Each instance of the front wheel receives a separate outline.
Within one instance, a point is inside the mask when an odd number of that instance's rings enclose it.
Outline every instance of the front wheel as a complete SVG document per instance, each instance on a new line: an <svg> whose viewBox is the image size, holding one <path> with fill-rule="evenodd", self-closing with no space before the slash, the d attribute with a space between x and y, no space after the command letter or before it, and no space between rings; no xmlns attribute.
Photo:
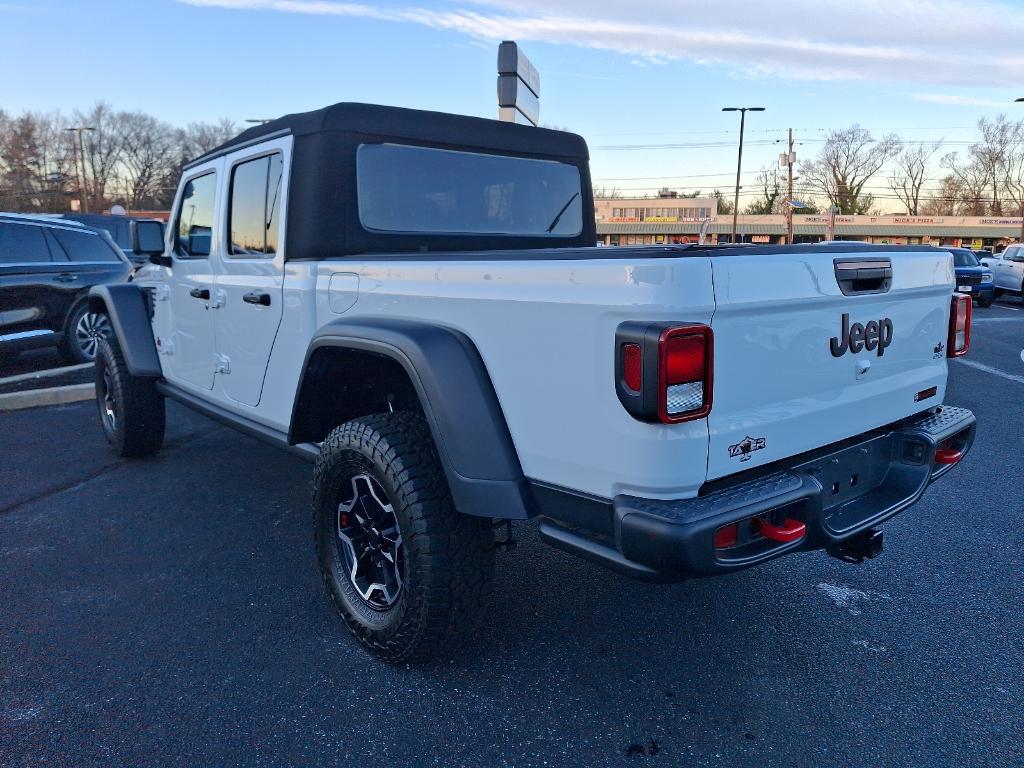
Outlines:
<svg viewBox="0 0 1024 768"><path fill-rule="evenodd" d="M139 457L155 453L162 446L165 430L165 400L156 388L154 379L135 377L129 372L116 338L112 337L99 340L96 356L96 395L99 414L105 437L113 450L121 457Z"/></svg>
<svg viewBox="0 0 1024 768"><path fill-rule="evenodd" d="M375 415L354 420L335 428L324 441L314 471L315 540L323 579L336 609L357 639L376 656L393 663L446 653L475 624L490 592L494 566L493 533L490 520L456 512L430 432L421 415L401 412Z"/></svg>
<svg viewBox="0 0 1024 768"><path fill-rule="evenodd" d="M984 308L988 308L993 304L994 298L992 293L988 293L986 294L979 294L977 301L980 307Z"/></svg>

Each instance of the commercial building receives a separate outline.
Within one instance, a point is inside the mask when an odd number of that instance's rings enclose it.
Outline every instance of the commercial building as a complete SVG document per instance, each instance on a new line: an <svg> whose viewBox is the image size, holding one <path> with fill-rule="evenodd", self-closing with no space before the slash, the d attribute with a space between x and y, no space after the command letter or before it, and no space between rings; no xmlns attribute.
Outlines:
<svg viewBox="0 0 1024 768"><path fill-rule="evenodd" d="M881 244L960 246L975 248L997 247L1020 238L1021 218L941 216L836 216L834 238ZM674 214L648 217L639 211L662 209L667 203L710 208L706 243L730 242L733 223L731 215L718 215L714 199L702 200L653 198L645 200L600 200L595 203L599 241L606 245L667 244L697 242L704 217L692 218ZM786 241L786 221L783 215L739 215L737 224L738 242L780 244ZM828 215L793 215L794 242L817 242L826 238ZM638 211L636 216L614 216L606 211Z"/></svg>

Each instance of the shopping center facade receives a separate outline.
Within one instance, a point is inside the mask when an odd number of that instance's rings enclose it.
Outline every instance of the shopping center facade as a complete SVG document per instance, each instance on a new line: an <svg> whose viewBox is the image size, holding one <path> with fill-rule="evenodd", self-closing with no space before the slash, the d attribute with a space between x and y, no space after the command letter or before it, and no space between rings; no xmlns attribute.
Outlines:
<svg viewBox="0 0 1024 768"><path fill-rule="evenodd" d="M717 214L717 201L713 198L651 198L647 199L602 199L595 201L598 240L605 245L671 244L697 242L703 225L707 218L707 243L718 243L731 241L733 216ZM835 216L834 239L853 240L881 244L926 244L976 248L997 247L1020 239L1022 225L1020 217L909 216L904 215L848 216ZM739 215L737 219L737 241L767 244L785 244L787 227L784 215ZM815 242L826 239L829 225L828 215L793 215L794 242Z"/></svg>

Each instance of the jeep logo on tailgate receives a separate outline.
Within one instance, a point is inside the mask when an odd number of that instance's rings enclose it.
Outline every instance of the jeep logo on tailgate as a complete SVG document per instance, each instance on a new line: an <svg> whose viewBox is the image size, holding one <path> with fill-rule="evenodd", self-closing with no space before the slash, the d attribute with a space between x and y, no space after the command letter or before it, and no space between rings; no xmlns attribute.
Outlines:
<svg viewBox="0 0 1024 768"><path fill-rule="evenodd" d="M871 351L877 350L877 354L880 358L891 343L893 334L893 322L888 317L877 321L872 320L863 325L857 323L849 324L849 313L843 313L841 320L841 331L838 337L831 337L829 345L832 356L839 358L848 351L857 353L864 349Z"/></svg>

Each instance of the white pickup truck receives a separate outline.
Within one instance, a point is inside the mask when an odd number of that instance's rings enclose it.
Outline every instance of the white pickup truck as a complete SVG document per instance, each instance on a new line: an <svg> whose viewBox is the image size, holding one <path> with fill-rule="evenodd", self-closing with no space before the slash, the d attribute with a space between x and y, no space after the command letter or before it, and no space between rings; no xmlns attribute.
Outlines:
<svg viewBox="0 0 1024 768"><path fill-rule="evenodd" d="M107 439L123 457L154 453L162 444L166 397L315 461L313 502L318 556L329 595L356 638L384 659L425 657L459 640L486 601L496 549L512 541L506 521L536 518L544 541L642 580L669 580L728 573L797 551L822 550L854 563L881 551L880 523L910 506L972 446L976 421L968 410L944 405L948 357L962 355L969 345L970 298L955 295L951 254L931 247L781 246L597 248L586 143L577 135L474 118L361 104L341 104L257 126L185 167L166 234L155 222L137 222L133 246L151 260L131 284L93 289L90 306L109 315L114 332L97 358L98 408Z"/></svg>

